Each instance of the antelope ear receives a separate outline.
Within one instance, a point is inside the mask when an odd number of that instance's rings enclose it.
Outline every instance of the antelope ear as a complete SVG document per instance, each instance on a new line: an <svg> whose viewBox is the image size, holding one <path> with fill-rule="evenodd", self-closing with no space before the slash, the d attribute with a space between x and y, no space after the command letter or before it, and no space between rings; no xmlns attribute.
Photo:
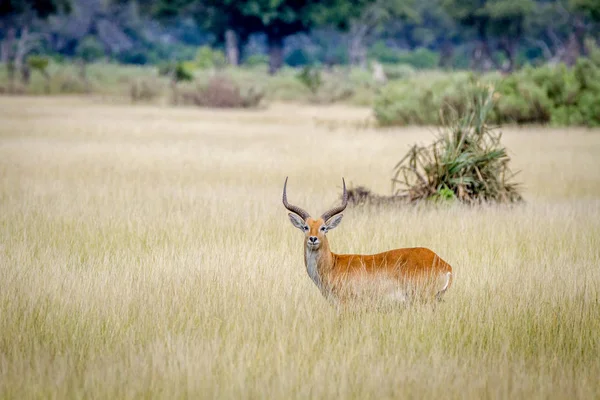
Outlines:
<svg viewBox="0 0 600 400"><path fill-rule="evenodd" d="M291 213L288 214L288 215L291 222L295 227L303 231L306 230L303 228L307 225L306 224L300 217L295 214Z"/></svg>
<svg viewBox="0 0 600 400"><path fill-rule="evenodd" d="M341 221L343 217L343 214L338 214L329 219L326 223L327 227L327 230L329 230L333 229L337 227Z"/></svg>

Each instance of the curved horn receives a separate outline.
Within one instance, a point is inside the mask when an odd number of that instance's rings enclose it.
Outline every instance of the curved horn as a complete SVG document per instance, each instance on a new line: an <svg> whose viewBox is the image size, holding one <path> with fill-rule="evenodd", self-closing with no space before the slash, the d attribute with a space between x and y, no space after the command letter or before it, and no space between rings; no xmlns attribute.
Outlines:
<svg viewBox="0 0 600 400"><path fill-rule="evenodd" d="M286 177L283 190L283 196L282 198L284 206L290 211L298 215L305 220L310 216L308 212L299 207L292 205L287 202L286 189L288 177Z"/></svg>
<svg viewBox="0 0 600 400"><path fill-rule="evenodd" d="M342 179L343 183L343 189L342 204L339 206L331 209L322 214L321 218L326 222L328 219L335 215L340 213L345 210L346 207L348 202L348 195L346 189L345 181L343 177Z"/></svg>

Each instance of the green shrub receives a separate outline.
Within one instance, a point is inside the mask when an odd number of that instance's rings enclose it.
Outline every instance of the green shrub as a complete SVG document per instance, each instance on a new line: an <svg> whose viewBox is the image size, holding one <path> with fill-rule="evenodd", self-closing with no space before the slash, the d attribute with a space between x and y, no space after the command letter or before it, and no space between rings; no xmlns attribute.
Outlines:
<svg viewBox="0 0 600 400"><path fill-rule="evenodd" d="M226 64L226 58L224 53L219 50L213 49L209 46L201 46L198 50L194 61L197 68L204 69L219 68L217 69L223 68Z"/></svg>
<svg viewBox="0 0 600 400"><path fill-rule="evenodd" d="M50 62L49 58L37 55L31 55L27 57L27 63L32 70L36 70L41 72L42 73L46 73L48 67Z"/></svg>
<svg viewBox="0 0 600 400"><path fill-rule="evenodd" d="M193 88L184 88L179 91L178 95L177 104L189 105L193 105L201 107L224 108L255 108L259 106L264 96L264 92L254 87L249 88L244 90L235 82L230 78L224 75L216 75L204 84L199 84Z"/></svg>
<svg viewBox="0 0 600 400"><path fill-rule="evenodd" d="M288 65L293 67L297 67L312 64L316 61L315 57L310 54L309 52L304 49L299 48L293 50L285 56L284 62Z"/></svg>
<svg viewBox="0 0 600 400"><path fill-rule="evenodd" d="M508 167L509 159L506 149L500 144L501 134L490 127L490 118L494 104L494 91L490 86L476 85L471 102L466 113L454 113L445 119L445 123L441 128L434 143L428 146L414 145L394 168L395 172L392 179L394 195L412 202L427 200L457 200L470 204L493 202L517 202L523 200L518 190L518 184L511 182L513 176Z"/></svg>
<svg viewBox="0 0 600 400"><path fill-rule="evenodd" d="M385 74L388 80L394 80L412 78L415 74L415 69L411 66L407 64L384 64L383 66Z"/></svg>
<svg viewBox="0 0 600 400"><path fill-rule="evenodd" d="M374 113L379 125L440 124L449 109L462 113L467 112L473 93L477 91L477 86L492 84L495 88L496 101L488 119L494 123L527 124L550 124L558 126L578 125L593 126L600 126L600 66L591 59L581 58L572 69L562 65L552 66L528 67L504 77L494 74L490 74L476 79L472 76L467 79L459 74L446 74L426 79L418 75L401 79L390 83L376 96L374 103Z"/></svg>
<svg viewBox="0 0 600 400"><path fill-rule="evenodd" d="M264 66L268 65L269 59L267 55L261 54L253 54L249 56L244 60L243 64L249 67Z"/></svg>
<svg viewBox="0 0 600 400"><path fill-rule="evenodd" d="M159 75L164 76L170 76L173 81L177 82L181 82L192 81L194 78L193 72L190 69L189 64L185 64L184 62L177 62L175 63L166 63L162 64L159 68Z"/></svg>
<svg viewBox="0 0 600 400"><path fill-rule="evenodd" d="M424 48L418 48L413 51L403 51L399 53L398 63L410 65L418 69L435 69L439 64L440 57L438 53L428 49Z"/></svg>
<svg viewBox="0 0 600 400"><path fill-rule="evenodd" d="M405 64L417 69L434 69L439 65L440 57L439 53L433 51L422 47L411 51L396 49L388 46L382 41L377 41L368 51L369 58L377 60L383 64Z"/></svg>
<svg viewBox="0 0 600 400"><path fill-rule="evenodd" d="M368 50L368 56L369 58L377 60L383 64L394 64L399 63L399 50L393 48L386 45L385 42L380 40L373 44Z"/></svg>
<svg viewBox="0 0 600 400"><path fill-rule="evenodd" d="M384 126L397 125L434 125L441 123L445 108L463 112L467 110L467 100L475 82L467 75L456 74L454 75L444 75L440 77L428 77L427 79L420 77L395 81L384 87L374 101L374 115L379 124Z"/></svg>
<svg viewBox="0 0 600 400"><path fill-rule="evenodd" d="M102 58L105 54L103 45L93 36L87 36L82 40L78 43L76 50L76 55L80 58L85 62L93 62L98 60Z"/></svg>
<svg viewBox="0 0 600 400"><path fill-rule="evenodd" d="M305 66L297 75L297 79L307 88L311 91L312 94L316 94L322 86L323 82L321 72L318 68L310 66Z"/></svg>
<svg viewBox="0 0 600 400"><path fill-rule="evenodd" d="M536 85L533 81L527 80L520 80L518 76L511 76L498 83L498 91L503 94L498 96L498 100L494 111L495 117L495 122L511 122L519 124L534 123L547 123L550 121L553 104L546 92L542 87Z"/></svg>
<svg viewBox="0 0 600 400"><path fill-rule="evenodd" d="M149 64L157 61L158 59L155 53L149 50L135 48L130 50L120 52L116 57L116 60L120 63L124 64L143 65Z"/></svg>

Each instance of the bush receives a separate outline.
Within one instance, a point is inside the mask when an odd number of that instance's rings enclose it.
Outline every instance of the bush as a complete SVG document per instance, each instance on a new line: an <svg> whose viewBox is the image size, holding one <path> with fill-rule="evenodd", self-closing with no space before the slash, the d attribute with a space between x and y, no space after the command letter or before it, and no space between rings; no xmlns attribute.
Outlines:
<svg viewBox="0 0 600 400"><path fill-rule="evenodd" d="M430 76L426 79L418 76L412 79L405 79L390 83L380 91L374 102L374 115L379 124L383 126L400 125L432 125L441 123L442 119L443 109L453 109L459 112L466 110L468 93L474 82L468 75L455 74L453 75Z"/></svg>
<svg viewBox="0 0 600 400"><path fill-rule="evenodd" d="M157 57L153 52L149 50L139 49L132 49L130 50L121 52L117 55L116 59L119 63L126 64L141 65L145 65L157 61Z"/></svg>
<svg viewBox="0 0 600 400"><path fill-rule="evenodd" d="M37 71L44 77L45 81L45 93L49 94L51 89L50 88L50 76L48 72L48 69L50 62L49 58L37 55L29 55L26 61L28 65L31 70Z"/></svg>
<svg viewBox="0 0 600 400"><path fill-rule="evenodd" d="M194 62L197 68L204 69L218 68L217 69L223 68L226 64L226 58L223 52L219 50L215 50L208 46L201 46L198 50Z"/></svg>
<svg viewBox="0 0 600 400"><path fill-rule="evenodd" d="M387 46L384 41L380 40L373 44L368 50L368 57L376 60L384 64L394 64L399 63L400 55L399 57L400 51L394 48Z"/></svg>
<svg viewBox="0 0 600 400"><path fill-rule="evenodd" d="M249 56L244 60L243 64L249 67L264 66L268 65L269 59L267 55L261 54L253 54Z"/></svg>
<svg viewBox="0 0 600 400"><path fill-rule="evenodd" d="M496 107L495 112L497 122L514 122L518 124L535 123L546 123L550 121L552 108L553 108L552 102L543 88L528 80L520 81L518 76L514 75L509 77L504 80L499 82L498 91L502 93L499 97Z"/></svg>
<svg viewBox="0 0 600 400"><path fill-rule="evenodd" d="M384 64L405 64L417 69L435 69L439 65L440 57L439 53L433 51L425 48L418 48L411 51L395 49L386 45L383 41L378 41L369 49L368 54L370 58L375 59Z"/></svg>
<svg viewBox="0 0 600 400"><path fill-rule="evenodd" d="M464 112L468 109L473 93L477 91L477 84L491 84L495 86L496 100L489 116L490 121L497 124L511 123L522 124L551 124L557 126L582 125L589 126L600 126L600 66L591 59L581 58L571 70L563 65L553 66L529 67L504 77L492 74L477 78L462 74L446 74L424 78L417 75L392 82L382 89L374 101L374 113L379 125L439 124L443 122L443 115L449 110Z"/></svg>
<svg viewBox="0 0 600 400"><path fill-rule="evenodd" d="M311 64L313 64L316 60L314 56L304 49L298 48L293 50L285 56L284 62L288 65L294 67L305 66Z"/></svg>
<svg viewBox="0 0 600 400"><path fill-rule="evenodd" d="M41 56L35 55L31 55L27 57L27 63L32 70L36 70L41 72L42 73L46 73L50 61L49 58Z"/></svg>
<svg viewBox="0 0 600 400"><path fill-rule="evenodd" d="M76 55L81 58L85 62L93 62L98 60L102 58L105 54L103 45L93 36L87 36L82 40L78 43L76 50Z"/></svg>
<svg viewBox="0 0 600 400"><path fill-rule="evenodd" d="M258 107L264 96L263 92L254 88L250 88L244 92L234 81L227 77L222 75L216 75L209 80L206 84L200 84L192 89L182 89L179 94L178 104L193 105L202 107L225 108L253 108Z"/></svg>
<svg viewBox="0 0 600 400"><path fill-rule="evenodd" d="M456 113L445 119L446 123L441 129L434 143L429 146L414 145L395 167L395 173L392 179L396 196L404 198L412 202L426 200L446 201L455 200L470 204L493 202L509 203L522 201L517 184L510 181L513 176L508 167L509 159L506 149L500 144L501 134L490 127L489 120L493 107L494 90L480 84L467 113L463 114Z"/></svg>
<svg viewBox="0 0 600 400"><path fill-rule="evenodd" d="M188 82L193 80L194 76L188 64L181 62L175 63L168 63L162 64L159 68L159 75L164 76L170 76L173 81L178 82Z"/></svg>
<svg viewBox="0 0 600 400"><path fill-rule="evenodd" d="M415 74L415 69L411 66L407 64L385 64L383 66L385 74L388 80L394 80L412 78Z"/></svg>
<svg viewBox="0 0 600 400"><path fill-rule="evenodd" d="M323 71L316 67L306 66L295 76L310 92L308 99L311 103L324 104L328 104L347 100L355 95L355 86L358 86L352 82L350 74L338 71Z"/></svg>
<svg viewBox="0 0 600 400"><path fill-rule="evenodd" d="M419 48L413 51L406 51L400 52L397 63L406 64L411 66L417 69L435 69L439 64L440 57L438 53L428 49L424 48Z"/></svg>
<svg viewBox="0 0 600 400"><path fill-rule="evenodd" d="M318 92L324 82L321 75L321 71L317 68L309 66L305 66L297 75L297 77L300 82L314 94Z"/></svg>

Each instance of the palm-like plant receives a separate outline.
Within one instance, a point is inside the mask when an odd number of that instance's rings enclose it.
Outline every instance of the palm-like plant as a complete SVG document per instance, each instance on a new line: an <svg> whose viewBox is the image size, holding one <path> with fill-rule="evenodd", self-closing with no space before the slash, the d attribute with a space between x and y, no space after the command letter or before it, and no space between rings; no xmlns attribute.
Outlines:
<svg viewBox="0 0 600 400"><path fill-rule="evenodd" d="M395 167L392 182L392 190L395 195L414 201L435 198L449 198L450 190L459 201L467 203L500 202L514 202L523 201L519 191L519 184L512 181L514 175L507 166L510 160L505 147L501 145L501 132L487 124L488 117L493 110L494 96L493 86L473 85L472 104L462 116L452 110L446 110L446 115L442 118L444 122L433 144L428 146L414 145Z"/></svg>

